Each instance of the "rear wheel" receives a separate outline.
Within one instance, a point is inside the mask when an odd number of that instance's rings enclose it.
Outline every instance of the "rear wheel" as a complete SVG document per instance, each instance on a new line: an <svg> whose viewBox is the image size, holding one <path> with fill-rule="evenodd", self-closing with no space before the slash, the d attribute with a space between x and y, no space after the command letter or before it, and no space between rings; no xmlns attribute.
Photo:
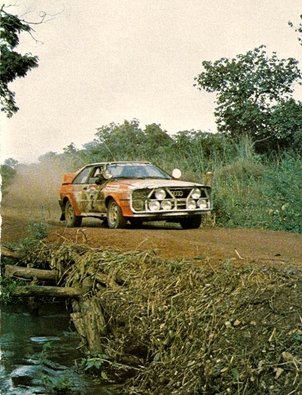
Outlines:
<svg viewBox="0 0 302 395"><path fill-rule="evenodd" d="M69 227L77 227L81 226L82 221L82 217L78 216L75 215L72 205L69 200L68 200L65 206L65 218L66 226Z"/></svg>
<svg viewBox="0 0 302 395"><path fill-rule="evenodd" d="M184 218L179 221L180 224L183 229L194 229L199 228L202 222L202 216L200 215L197 215L185 218Z"/></svg>
<svg viewBox="0 0 302 395"><path fill-rule="evenodd" d="M123 228L126 226L126 221L122 214L122 212L120 208L117 203L113 200L109 202L107 215L108 227L112 229Z"/></svg>

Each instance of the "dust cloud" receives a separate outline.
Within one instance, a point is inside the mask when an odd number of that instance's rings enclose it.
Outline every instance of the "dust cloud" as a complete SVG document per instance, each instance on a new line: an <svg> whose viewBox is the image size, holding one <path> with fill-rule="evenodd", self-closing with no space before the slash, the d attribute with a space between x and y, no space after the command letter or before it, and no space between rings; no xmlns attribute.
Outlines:
<svg viewBox="0 0 302 395"><path fill-rule="evenodd" d="M17 172L11 184L3 197L2 206L3 211L10 216L22 218L23 217L29 218L33 221L59 222L60 210L58 201L59 197L59 190L63 175L67 170L63 164L50 161L43 163L24 165L19 165L16 169Z"/></svg>

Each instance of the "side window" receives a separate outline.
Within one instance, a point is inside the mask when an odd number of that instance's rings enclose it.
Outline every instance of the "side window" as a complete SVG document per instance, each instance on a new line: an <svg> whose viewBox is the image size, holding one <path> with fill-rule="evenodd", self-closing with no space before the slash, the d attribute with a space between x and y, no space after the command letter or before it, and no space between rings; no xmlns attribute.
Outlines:
<svg viewBox="0 0 302 395"><path fill-rule="evenodd" d="M92 168L90 167L86 167L88 168L83 169L76 177L73 182L73 184L83 184L87 183L88 177L90 173Z"/></svg>
<svg viewBox="0 0 302 395"><path fill-rule="evenodd" d="M88 179L89 184L93 184L98 180L100 175L101 175L103 168L101 167L98 167L94 168L90 175L89 180Z"/></svg>

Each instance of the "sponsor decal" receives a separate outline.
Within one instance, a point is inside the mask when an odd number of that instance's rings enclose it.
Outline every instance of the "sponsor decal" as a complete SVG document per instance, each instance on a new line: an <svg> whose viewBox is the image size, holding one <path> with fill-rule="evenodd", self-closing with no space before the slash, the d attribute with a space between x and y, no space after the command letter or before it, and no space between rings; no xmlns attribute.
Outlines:
<svg viewBox="0 0 302 395"><path fill-rule="evenodd" d="M118 185L111 185L109 186L108 186L105 188L106 192L115 192L119 190L120 188L120 186Z"/></svg>

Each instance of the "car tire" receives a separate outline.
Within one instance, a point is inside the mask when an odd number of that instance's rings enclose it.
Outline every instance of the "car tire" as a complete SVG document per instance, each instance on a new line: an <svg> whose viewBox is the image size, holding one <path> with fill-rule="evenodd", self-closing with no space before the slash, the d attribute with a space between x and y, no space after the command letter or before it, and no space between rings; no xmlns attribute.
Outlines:
<svg viewBox="0 0 302 395"><path fill-rule="evenodd" d="M107 213L107 217L108 227L111 229L124 228L126 225L126 221L122 214L121 208L118 205L113 199L109 203Z"/></svg>
<svg viewBox="0 0 302 395"><path fill-rule="evenodd" d="M181 219L179 222L182 228L185 229L196 229L200 227L202 222L202 216L200 215L195 215L193 216Z"/></svg>
<svg viewBox="0 0 302 395"><path fill-rule="evenodd" d="M75 215L73 207L69 200L68 200L65 206L65 222L67 227L80 227L82 222L82 217Z"/></svg>

